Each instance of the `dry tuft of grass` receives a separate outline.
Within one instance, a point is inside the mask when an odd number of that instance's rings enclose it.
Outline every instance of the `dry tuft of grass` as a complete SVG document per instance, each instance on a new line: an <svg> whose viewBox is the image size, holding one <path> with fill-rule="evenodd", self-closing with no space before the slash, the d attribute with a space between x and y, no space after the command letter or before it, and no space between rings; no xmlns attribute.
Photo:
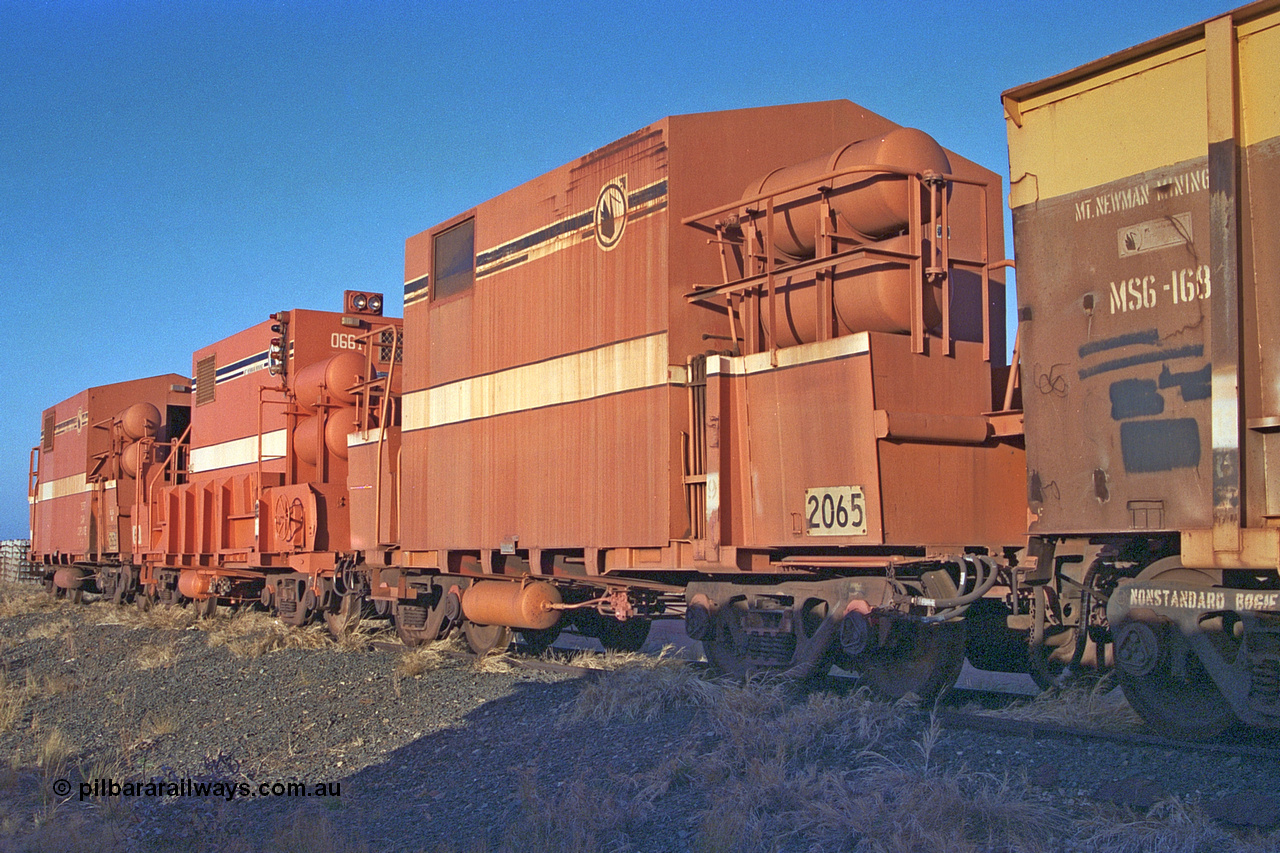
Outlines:
<svg viewBox="0 0 1280 853"><path fill-rule="evenodd" d="M37 753L37 764L41 768L43 779L43 790L46 796L52 793L51 785L54 780L65 777L67 762L75 753L77 748L58 727L53 727L40 743Z"/></svg>
<svg viewBox="0 0 1280 853"><path fill-rule="evenodd" d="M1077 727L1081 726L1109 730L1143 730L1144 722L1130 707L1116 687L1117 683L1113 674L1103 678L1082 680L1057 691L1047 691L1026 702L1018 702L998 712L1004 718Z"/></svg>
<svg viewBox="0 0 1280 853"><path fill-rule="evenodd" d="M446 662L446 658L442 653L450 644L446 642L439 642L406 650L397 661L393 671L394 679L401 680L418 677L424 673L438 668Z"/></svg>
<svg viewBox="0 0 1280 853"><path fill-rule="evenodd" d="M40 695L59 695L79 690L83 684L75 676L67 673L62 673L46 676L40 686Z"/></svg>
<svg viewBox="0 0 1280 853"><path fill-rule="evenodd" d="M601 670L635 670L680 669L688 666L688 662L677 656L677 648L667 644L656 655L636 652L582 650L575 652L568 662L572 665Z"/></svg>
<svg viewBox="0 0 1280 853"><path fill-rule="evenodd" d="M155 604L146 609L135 607L122 607L107 603L102 603L100 613L97 617L99 625L117 625L133 629L145 629L179 631L186 630L195 624L197 620L191 608L176 606Z"/></svg>
<svg viewBox="0 0 1280 853"><path fill-rule="evenodd" d="M150 710L143 715L138 727L138 732L141 737L148 740L167 735L176 733L180 728L177 718L170 713L162 711Z"/></svg>
<svg viewBox="0 0 1280 853"><path fill-rule="evenodd" d="M41 586L27 583L21 584L5 582L0 584L0 618L4 618L52 611L60 609L64 606L64 602L57 601Z"/></svg>
<svg viewBox="0 0 1280 853"><path fill-rule="evenodd" d="M25 634L24 639L28 641L43 639L59 639L72 630L71 620L65 619L42 622L32 627Z"/></svg>
<svg viewBox="0 0 1280 853"><path fill-rule="evenodd" d="M237 657L256 658L273 651L292 648L303 649L319 649L334 645L322 626L297 627L288 626L266 613L249 610L242 610L229 618L203 620L196 625L205 632L209 646L225 646Z"/></svg>
<svg viewBox="0 0 1280 853"><path fill-rule="evenodd" d="M178 656L175 650L170 645L146 644L137 649L134 656L136 665L143 670L149 670L172 667L176 663Z"/></svg>
<svg viewBox="0 0 1280 853"><path fill-rule="evenodd" d="M733 690L733 685L716 683L704 679L682 661L669 658L654 658L628 667L614 657L619 668L608 672L583 688L567 712L568 719L606 721L621 717L628 720L654 720L665 713L679 707L706 708L715 703L723 690ZM572 661L579 664L583 658L577 655Z"/></svg>
<svg viewBox="0 0 1280 853"><path fill-rule="evenodd" d="M691 838L693 849L705 851L748 851L786 849L904 850L943 849L971 853L994 849L1016 853L1048 850L1053 836L1063 828L1063 815L1028 798L1023 787L1006 780L937 768L932 754L942 732L935 717L919 731L915 704L875 701L866 690L847 695L816 693L798 697L794 684L775 679L743 684L704 680L690 667L658 663L649 669L624 667L586 686L564 714L571 721L650 720L679 707L697 709L715 734L710 748L699 748L692 740L650 770L626 778L573 783L596 795L608 790L614 801L581 803L572 789L562 790L553 801L525 795L518 836L509 831L504 850L557 838L569 840L557 849L622 849L632 828L662 812L660 798L679 790L701 802ZM580 829L556 824L557 814L585 812Z"/></svg>
<svg viewBox="0 0 1280 853"><path fill-rule="evenodd" d="M1280 848L1280 830L1235 835L1208 817L1197 804L1173 797L1159 801L1140 818L1125 809L1105 808L1080 821L1073 829L1077 849L1100 853L1272 853Z"/></svg>
<svg viewBox="0 0 1280 853"><path fill-rule="evenodd" d="M0 732L6 732L12 730L22 715L29 697L26 690L21 686L10 681L7 671L0 669Z"/></svg>
<svg viewBox="0 0 1280 853"><path fill-rule="evenodd" d="M522 817L505 830L501 851L561 851L565 853L592 853L596 851L630 849L629 835L640 830L644 822L655 810L653 795L641 792L637 795L622 784L605 787L594 785L580 779L572 781L557 789L554 796L548 796L537 784L530 774L525 774L520 781L518 793L522 809Z"/></svg>

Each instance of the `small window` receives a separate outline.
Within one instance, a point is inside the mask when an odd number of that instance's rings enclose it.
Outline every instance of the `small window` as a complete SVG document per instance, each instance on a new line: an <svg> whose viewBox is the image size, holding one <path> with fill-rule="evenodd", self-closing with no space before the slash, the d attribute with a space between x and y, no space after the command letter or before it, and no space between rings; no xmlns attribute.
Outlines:
<svg viewBox="0 0 1280 853"><path fill-rule="evenodd" d="M383 329L379 337L379 362L386 363L391 361L393 352L395 363L401 363L403 359L403 331L399 329Z"/></svg>
<svg viewBox="0 0 1280 853"><path fill-rule="evenodd" d="M475 262L474 239L474 219L469 219L436 235L433 241L433 268L432 281L434 290L430 297L434 300L447 297L470 289L474 283Z"/></svg>
<svg viewBox="0 0 1280 853"><path fill-rule="evenodd" d="M196 387L195 402L197 406L212 402L215 398L216 374L216 355L211 355L197 361L195 379Z"/></svg>

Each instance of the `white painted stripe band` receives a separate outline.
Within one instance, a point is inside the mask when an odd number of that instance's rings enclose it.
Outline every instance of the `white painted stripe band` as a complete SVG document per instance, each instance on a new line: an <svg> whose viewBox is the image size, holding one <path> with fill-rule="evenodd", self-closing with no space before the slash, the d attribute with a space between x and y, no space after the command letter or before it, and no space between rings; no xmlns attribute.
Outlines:
<svg viewBox="0 0 1280 853"><path fill-rule="evenodd" d="M96 484L87 483L86 474L81 473L47 482L42 482L38 486L35 502L38 502L94 491ZM112 480L103 484L104 489L115 489L118 481Z"/></svg>
<svg viewBox="0 0 1280 853"><path fill-rule="evenodd" d="M378 429L371 429L366 431L359 431L348 434L347 439L347 447L353 447L377 444L380 439L380 435L385 431Z"/></svg>
<svg viewBox="0 0 1280 853"><path fill-rule="evenodd" d="M217 444L192 449L190 453L190 472L197 473L254 463L258 462L258 436L254 435ZM267 433L262 436L262 453L264 460L284 456L287 446L285 428Z"/></svg>
<svg viewBox="0 0 1280 853"><path fill-rule="evenodd" d="M776 351L776 365L768 351L738 357L716 356L707 358L707 374L712 375L724 374L740 376L869 353L869 336L864 332L834 338L827 340L783 348Z"/></svg>
<svg viewBox="0 0 1280 853"><path fill-rule="evenodd" d="M403 428L405 432L574 402L684 381L685 367L668 365L668 336L663 332L586 351L430 388L406 393L403 400Z"/></svg>

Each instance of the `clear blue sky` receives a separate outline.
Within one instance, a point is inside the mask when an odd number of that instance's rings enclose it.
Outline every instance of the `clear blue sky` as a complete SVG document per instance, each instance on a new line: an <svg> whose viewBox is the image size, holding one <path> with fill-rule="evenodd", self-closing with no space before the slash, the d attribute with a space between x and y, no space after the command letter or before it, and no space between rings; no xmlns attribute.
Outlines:
<svg viewBox="0 0 1280 853"><path fill-rule="evenodd" d="M9 306L9 342L0 352L9 412L0 422L0 539L27 537L26 470L43 409L87 387L166 372L189 373L191 352L288 307L337 309L343 288L379 289L388 295L388 313L401 313L404 238L665 115L846 97L901 124L923 128L947 146L1007 176L1007 152L999 93L1231 9L1237 3L1190 0L1035 3L662 3L257 2L0 0L0 290Z"/></svg>

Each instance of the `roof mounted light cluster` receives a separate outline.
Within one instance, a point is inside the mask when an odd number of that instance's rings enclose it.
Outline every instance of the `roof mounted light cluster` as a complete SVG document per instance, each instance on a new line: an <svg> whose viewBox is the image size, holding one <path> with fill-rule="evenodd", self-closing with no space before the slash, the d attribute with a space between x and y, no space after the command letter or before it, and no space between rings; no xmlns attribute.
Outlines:
<svg viewBox="0 0 1280 853"><path fill-rule="evenodd" d="M349 290L344 292L344 313L363 314L381 316L383 308L384 301L383 294Z"/></svg>

